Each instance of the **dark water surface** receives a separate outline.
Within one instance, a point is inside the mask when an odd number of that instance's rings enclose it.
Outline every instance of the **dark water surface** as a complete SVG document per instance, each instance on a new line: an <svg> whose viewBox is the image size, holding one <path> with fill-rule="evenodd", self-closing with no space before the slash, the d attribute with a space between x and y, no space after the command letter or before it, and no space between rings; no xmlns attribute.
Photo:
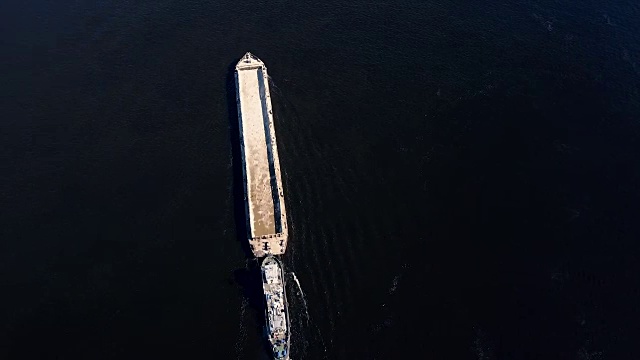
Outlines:
<svg viewBox="0 0 640 360"><path fill-rule="evenodd" d="M248 50L265 60L269 70L291 238L284 260L287 267L295 359L639 359L640 280L640 7L636 1L348 1L30 1L4 0L0 5L0 144L0 305L0 359L135 359L140 358L263 359L260 300L239 235L237 189L237 132L229 79L231 65Z"/></svg>

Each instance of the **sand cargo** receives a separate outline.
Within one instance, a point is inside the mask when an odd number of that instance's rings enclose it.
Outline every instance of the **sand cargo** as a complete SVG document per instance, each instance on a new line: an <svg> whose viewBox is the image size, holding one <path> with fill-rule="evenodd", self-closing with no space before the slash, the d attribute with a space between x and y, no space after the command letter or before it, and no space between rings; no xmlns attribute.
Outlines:
<svg viewBox="0 0 640 360"><path fill-rule="evenodd" d="M263 62L251 53L246 53L237 64L235 73L237 106L238 110L241 149L243 168L246 222L247 220L247 237L254 256L258 257L283 254L286 250L288 234L286 214L272 109L267 70Z"/></svg>

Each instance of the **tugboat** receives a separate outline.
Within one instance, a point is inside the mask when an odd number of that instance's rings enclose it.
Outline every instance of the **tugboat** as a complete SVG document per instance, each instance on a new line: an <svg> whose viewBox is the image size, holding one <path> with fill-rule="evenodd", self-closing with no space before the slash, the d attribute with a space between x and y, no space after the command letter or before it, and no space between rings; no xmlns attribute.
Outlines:
<svg viewBox="0 0 640 360"><path fill-rule="evenodd" d="M272 256L266 256L261 264L262 279L266 308L265 312L266 322L266 330L267 336L274 358L278 360L289 360L289 346L290 334L289 317L285 289L284 274L282 265L276 257Z"/></svg>

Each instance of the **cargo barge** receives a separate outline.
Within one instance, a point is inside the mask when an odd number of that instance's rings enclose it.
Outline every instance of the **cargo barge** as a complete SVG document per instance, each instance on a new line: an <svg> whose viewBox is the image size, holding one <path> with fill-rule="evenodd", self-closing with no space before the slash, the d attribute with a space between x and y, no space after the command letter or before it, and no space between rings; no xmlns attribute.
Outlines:
<svg viewBox="0 0 640 360"><path fill-rule="evenodd" d="M267 70L263 62L251 53L246 53L237 64L235 68L236 95L239 123L244 186L245 208L247 227L247 236L253 255L258 258L270 255L282 255L286 250L288 235L286 213L273 117Z"/></svg>

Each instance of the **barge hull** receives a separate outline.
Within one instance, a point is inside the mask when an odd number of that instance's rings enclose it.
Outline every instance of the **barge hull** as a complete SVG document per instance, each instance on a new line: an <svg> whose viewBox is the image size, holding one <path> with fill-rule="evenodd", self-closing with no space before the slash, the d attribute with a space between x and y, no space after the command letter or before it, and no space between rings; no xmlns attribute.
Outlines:
<svg viewBox="0 0 640 360"><path fill-rule="evenodd" d="M241 149L244 181L245 209L247 224L247 237L254 256L258 257L283 254L286 249L288 233L281 175L269 88L267 69L262 61L248 52L237 64L235 74L237 103L241 141Z"/></svg>

